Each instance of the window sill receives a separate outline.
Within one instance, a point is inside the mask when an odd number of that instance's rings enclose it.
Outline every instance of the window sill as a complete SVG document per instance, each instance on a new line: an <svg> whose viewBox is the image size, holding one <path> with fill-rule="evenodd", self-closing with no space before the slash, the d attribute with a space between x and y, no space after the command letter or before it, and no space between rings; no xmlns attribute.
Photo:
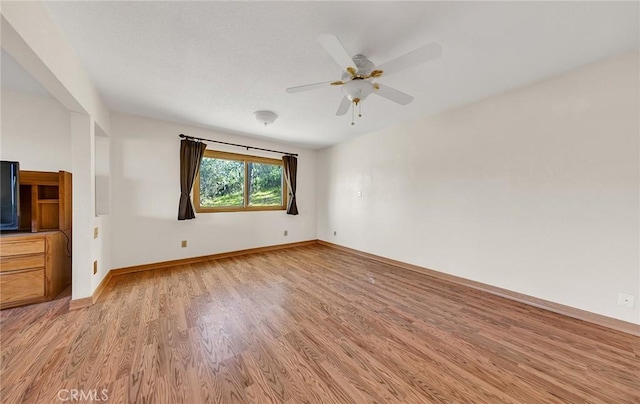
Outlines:
<svg viewBox="0 0 640 404"><path fill-rule="evenodd" d="M286 211L286 207L282 206L275 206L271 207L232 207L210 208L204 208L196 207L195 210L196 213L207 213L230 212L248 212L271 211L282 211L282 210Z"/></svg>

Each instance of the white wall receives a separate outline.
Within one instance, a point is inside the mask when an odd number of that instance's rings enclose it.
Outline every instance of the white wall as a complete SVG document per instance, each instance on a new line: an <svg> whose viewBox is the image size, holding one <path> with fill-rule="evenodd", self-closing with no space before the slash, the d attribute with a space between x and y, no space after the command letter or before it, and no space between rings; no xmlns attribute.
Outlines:
<svg viewBox="0 0 640 404"><path fill-rule="evenodd" d="M73 221L72 280L72 299L76 299L88 297L93 293L93 262L95 254L96 242L93 238L93 231L95 214L94 173L94 153L95 123L89 115L71 112L71 139L73 183L73 209L72 213Z"/></svg>
<svg viewBox="0 0 640 404"><path fill-rule="evenodd" d="M112 129L112 195L113 243L112 266L116 268L279 244L316 239L316 151L260 140L232 135L179 124L121 114L112 114ZM201 213L193 220L177 221L177 213L180 190L179 179L179 161L180 133L200 137L298 153L298 181L297 198L300 215L288 215L283 211ZM241 148L212 144L208 148L226 151L280 158L277 154L259 152L252 150L248 153ZM188 248L181 248L180 240L188 240ZM283 236L284 230L288 230L288 237Z"/></svg>
<svg viewBox="0 0 640 404"><path fill-rule="evenodd" d="M110 270L112 268L111 263L111 238L112 234L110 209L111 203L110 195L111 179L110 146L111 139L99 126L95 125L94 159L95 167L94 176L95 184L95 211L94 228L98 228L98 237L94 239L93 252L93 260L97 261L98 265L98 269L92 278L92 289L95 290Z"/></svg>
<svg viewBox="0 0 640 404"><path fill-rule="evenodd" d="M73 226L72 299L76 300L90 296L101 279L92 275L92 258L95 257L99 242L93 239L93 228L95 224L94 165L94 129L97 124L108 134L110 125L110 112L102 101L100 95L72 50L44 4L40 2L19 2L2 2L1 26L1 47L56 99L67 109L70 122L70 141L71 171L73 175ZM100 251L99 254L110 255L110 251ZM101 220L108 221L109 217Z"/></svg>
<svg viewBox="0 0 640 404"><path fill-rule="evenodd" d="M627 321L640 324L639 201L639 161L640 107L639 52L633 52L580 70L454 110L358 138L319 152L318 160L318 238L327 241ZM619 291L636 296L635 308L629 309L616 305Z"/></svg>
<svg viewBox="0 0 640 404"><path fill-rule="evenodd" d="M91 164L92 157L90 153L91 139L86 135L91 123L89 116L82 114L71 113L52 97L2 89L0 155L0 159L20 161L21 170L48 171L57 171L62 170L77 173L72 177L75 188L74 197L74 223L94 215L91 188L92 174L86 167ZM110 235L110 217L106 215L96 216L92 224L99 227L99 237L93 241L90 224L79 227L74 225L73 235L75 240L83 239L90 240L91 249L81 248L74 250L74 258L82 264L83 271L79 271L74 275L72 291L74 296L88 296L99 284L111 268ZM96 152L102 154L104 159L108 159L109 138L101 131L102 136L96 136ZM109 162L101 161L96 167L96 172L106 179L107 187L109 179ZM108 191L101 202L102 211L109 211ZM91 275L93 259L98 261L98 273ZM77 153L72 160L73 147L86 151ZM72 148L72 118L73 122L74 143Z"/></svg>
<svg viewBox="0 0 640 404"><path fill-rule="evenodd" d="M95 199L96 203L95 210L96 215L107 215L110 211L110 138L98 127L96 127L95 148L95 186L96 192Z"/></svg>
<svg viewBox="0 0 640 404"><path fill-rule="evenodd" d="M29 93L3 89L1 93L2 101L0 114L1 118L0 157L3 160L19 161L21 170L46 171L71 171L71 153L70 122L69 112L55 98Z"/></svg>
<svg viewBox="0 0 640 404"><path fill-rule="evenodd" d="M95 217L94 226L99 229L98 238L94 239L93 256L93 260L98 261L98 269L97 273L93 274L91 282L92 291L96 289L108 273L112 268L111 245L112 236L111 221L110 215L101 215Z"/></svg>

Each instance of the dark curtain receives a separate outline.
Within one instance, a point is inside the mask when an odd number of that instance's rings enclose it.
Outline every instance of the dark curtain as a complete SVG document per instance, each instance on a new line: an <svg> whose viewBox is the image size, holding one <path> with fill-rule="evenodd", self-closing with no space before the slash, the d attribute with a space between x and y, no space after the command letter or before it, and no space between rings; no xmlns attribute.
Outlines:
<svg viewBox="0 0 640 404"><path fill-rule="evenodd" d="M298 210L296 202L296 190L297 168L297 157L289 155L282 156L284 172L285 179L288 187L289 197L287 209L287 214L296 215L298 214Z"/></svg>
<svg viewBox="0 0 640 404"><path fill-rule="evenodd" d="M194 208L191 201L190 194L192 190L195 179L199 170L201 161L203 157L206 147L206 143L183 139L180 146L180 184L181 192L179 204L178 220L192 219L195 218Z"/></svg>

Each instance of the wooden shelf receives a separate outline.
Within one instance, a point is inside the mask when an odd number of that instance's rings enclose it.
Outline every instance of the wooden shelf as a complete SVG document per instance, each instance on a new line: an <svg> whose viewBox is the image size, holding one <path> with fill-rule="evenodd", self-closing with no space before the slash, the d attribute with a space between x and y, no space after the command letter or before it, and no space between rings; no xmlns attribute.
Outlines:
<svg viewBox="0 0 640 404"><path fill-rule="evenodd" d="M51 230L71 230L72 206L71 202L72 178L70 173L62 171L55 172L24 171L20 170L20 229L35 232Z"/></svg>

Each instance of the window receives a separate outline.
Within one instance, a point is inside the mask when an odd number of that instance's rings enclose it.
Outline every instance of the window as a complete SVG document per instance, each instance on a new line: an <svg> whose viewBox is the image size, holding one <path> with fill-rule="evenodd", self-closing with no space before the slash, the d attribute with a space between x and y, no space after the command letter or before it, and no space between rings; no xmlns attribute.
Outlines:
<svg viewBox="0 0 640 404"><path fill-rule="evenodd" d="M283 174L283 164L281 160L231 153L206 150L200 166L199 174L194 185L194 204L197 212L240 211L273 210L286 210L286 186Z"/></svg>

